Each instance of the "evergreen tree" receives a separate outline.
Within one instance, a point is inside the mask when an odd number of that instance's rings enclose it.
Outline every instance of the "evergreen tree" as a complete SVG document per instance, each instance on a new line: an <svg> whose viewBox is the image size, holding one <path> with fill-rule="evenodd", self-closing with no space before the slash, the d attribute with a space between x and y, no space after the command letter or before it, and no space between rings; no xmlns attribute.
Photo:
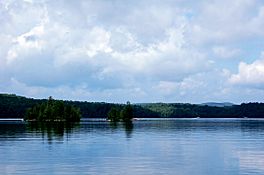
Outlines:
<svg viewBox="0 0 264 175"><path fill-rule="evenodd" d="M112 107L108 113L108 118L107 116L108 120L109 120L113 122L117 122L120 121L120 112L117 108L113 107Z"/></svg>
<svg viewBox="0 0 264 175"><path fill-rule="evenodd" d="M109 120L113 122L117 122L121 121L126 122L131 122L131 121L133 118L133 108L131 104L129 103L131 102L127 102L127 104L123 107L121 111L116 108L117 107L112 107L108 113L107 117L108 119Z"/></svg>
<svg viewBox="0 0 264 175"><path fill-rule="evenodd" d="M80 121L81 115L80 109L75 107L71 105L65 105L63 101L53 100L52 96L51 98L50 96L49 99L45 102L36 105L31 108L28 109L25 116L25 120L36 121L69 121L71 122Z"/></svg>
<svg viewBox="0 0 264 175"><path fill-rule="evenodd" d="M121 117L122 121L127 122L131 121L133 118L133 108L129 101L128 101L126 105L122 110L121 113Z"/></svg>

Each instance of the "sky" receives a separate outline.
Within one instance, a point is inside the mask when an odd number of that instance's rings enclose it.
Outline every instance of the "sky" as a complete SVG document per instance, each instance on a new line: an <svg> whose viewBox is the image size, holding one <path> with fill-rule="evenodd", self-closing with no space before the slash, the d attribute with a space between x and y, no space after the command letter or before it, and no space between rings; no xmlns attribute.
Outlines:
<svg viewBox="0 0 264 175"><path fill-rule="evenodd" d="M0 93L11 93L36 98L45 98L52 96L58 99L123 103L129 100L133 103L155 102L199 103L208 102L230 102L238 104L244 102L264 102L264 0L175 0L73 0L0 0Z"/></svg>

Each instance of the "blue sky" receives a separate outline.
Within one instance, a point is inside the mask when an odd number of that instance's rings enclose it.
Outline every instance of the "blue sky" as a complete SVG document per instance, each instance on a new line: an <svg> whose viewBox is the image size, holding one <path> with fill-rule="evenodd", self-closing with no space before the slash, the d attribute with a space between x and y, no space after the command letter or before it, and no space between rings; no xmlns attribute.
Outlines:
<svg viewBox="0 0 264 175"><path fill-rule="evenodd" d="M50 96L61 99L115 102L125 102L129 100L133 102L180 102L199 103L211 101L222 102L227 101L237 103L254 101L263 102L264 92L264 2L260 0L203 0L199 1L191 0L166 0L162 1L150 0L126 0L81 0L71 1L57 0L0 0L0 93L12 93L37 98L46 98Z"/></svg>

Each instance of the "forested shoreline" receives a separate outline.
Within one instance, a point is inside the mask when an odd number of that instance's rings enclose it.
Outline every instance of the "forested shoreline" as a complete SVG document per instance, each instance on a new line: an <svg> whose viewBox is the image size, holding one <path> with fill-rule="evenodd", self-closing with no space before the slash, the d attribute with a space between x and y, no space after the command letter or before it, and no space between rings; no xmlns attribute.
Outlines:
<svg viewBox="0 0 264 175"><path fill-rule="evenodd" d="M203 118L245 118L243 117L252 118L264 118L264 103L243 103L239 105L226 106L220 107L204 105L183 103L146 103L144 104L132 104L133 110L133 116L137 118L194 118L198 117ZM36 105L47 102L48 99L35 99L18 96L14 94L0 94L0 118L24 118L26 113L27 109L31 108ZM119 104L100 102L73 101L62 101L67 105L71 105L76 107L80 109L80 112L83 118L107 118L109 111L113 108L118 109L122 109L125 104Z"/></svg>

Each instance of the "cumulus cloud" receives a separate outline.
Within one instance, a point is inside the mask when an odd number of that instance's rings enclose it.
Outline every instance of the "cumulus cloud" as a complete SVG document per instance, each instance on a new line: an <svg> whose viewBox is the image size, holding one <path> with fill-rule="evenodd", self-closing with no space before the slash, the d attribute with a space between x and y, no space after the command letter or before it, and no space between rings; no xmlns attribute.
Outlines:
<svg viewBox="0 0 264 175"><path fill-rule="evenodd" d="M60 85L65 78L63 71L67 77L65 81L71 81L76 82L70 74L76 75L77 83L93 83L92 86L101 85L100 81L105 80L107 85L108 77L122 81L126 79L133 80L135 76L152 77L149 79L170 79L177 80L181 79L185 76L207 69L209 67L209 63L202 54L185 44L184 32L185 30L184 25L172 25L163 32L164 36L159 40L147 44L138 40L137 33L131 34L129 26L119 26L114 23L111 28L104 26L91 26L88 24L80 28L76 28L71 24L55 20L49 13L49 7L45 5L41 15L39 17L39 21L26 32L14 37L12 46L8 49L6 60L9 67L15 67L13 72L18 80L33 85L44 85L48 86L54 83ZM155 18L159 18L155 10L148 14ZM43 74L49 75L51 71L54 75L48 81ZM28 65L38 68L40 72L33 68L32 72ZM121 84L128 84L128 82L120 82ZM133 10L131 13L140 13ZM83 75L77 72L82 71ZM70 66L74 67L70 70Z"/></svg>
<svg viewBox="0 0 264 175"><path fill-rule="evenodd" d="M261 58L257 60L250 64L243 62L240 63L238 69L238 73L236 74L231 75L229 81L233 84L255 87L262 88L264 87L264 52L262 52Z"/></svg>
<svg viewBox="0 0 264 175"><path fill-rule="evenodd" d="M231 97L227 94L233 92L225 82L229 78L222 71L225 67L217 59L211 60L216 56L220 58L232 58L240 56L244 53L239 44L245 38L253 41L257 36L261 40L263 24L263 3L257 0L211 1L204 0L200 4L195 1L136 1L127 2L119 1L60 1L26 1L2 0L0 6L0 91L39 97L52 95L61 98L84 99L118 101L125 99L132 99L136 101L160 101L176 100L205 101L211 97L222 99L214 92L219 90L224 97ZM233 85L242 80L240 70L238 75L233 74L230 79ZM251 66L241 62L241 72ZM233 61L228 68L236 66ZM253 64L263 64L257 61ZM196 95L200 93L204 95Z"/></svg>

